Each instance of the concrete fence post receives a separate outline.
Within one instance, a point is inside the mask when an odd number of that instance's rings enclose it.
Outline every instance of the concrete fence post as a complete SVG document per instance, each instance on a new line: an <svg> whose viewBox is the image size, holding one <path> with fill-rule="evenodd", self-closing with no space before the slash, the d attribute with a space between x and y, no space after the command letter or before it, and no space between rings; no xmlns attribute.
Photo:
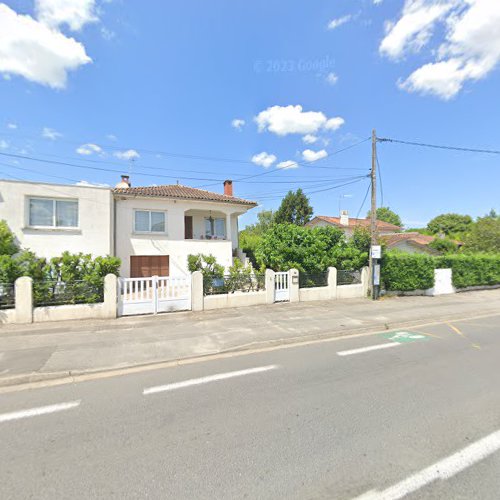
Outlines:
<svg viewBox="0 0 500 500"><path fill-rule="evenodd" d="M204 309L203 279L203 275L201 271L194 271L191 276L191 311L203 311Z"/></svg>
<svg viewBox="0 0 500 500"><path fill-rule="evenodd" d="M370 286L370 276L369 267L363 267L361 271L361 282L363 289L363 297L367 297L368 295L369 290Z"/></svg>
<svg viewBox="0 0 500 500"><path fill-rule="evenodd" d="M265 282L266 300L266 304L273 304L275 301L275 272L270 269L266 269L265 274Z"/></svg>
<svg viewBox="0 0 500 500"><path fill-rule="evenodd" d="M103 306L104 310L104 317L108 319L116 319L117 315L118 301L118 279L116 275L112 274L107 274L104 279L104 302Z"/></svg>
<svg viewBox="0 0 500 500"><path fill-rule="evenodd" d="M329 297L332 301L337 299L337 269L334 267L328 267L327 283L329 291Z"/></svg>
<svg viewBox="0 0 500 500"><path fill-rule="evenodd" d="M290 295L289 302L300 302L299 281L299 271L296 269L289 269L289 291Z"/></svg>
<svg viewBox="0 0 500 500"><path fill-rule="evenodd" d="M15 281L15 319L16 323L27 324L33 322L33 282L31 277L24 276L19 278Z"/></svg>

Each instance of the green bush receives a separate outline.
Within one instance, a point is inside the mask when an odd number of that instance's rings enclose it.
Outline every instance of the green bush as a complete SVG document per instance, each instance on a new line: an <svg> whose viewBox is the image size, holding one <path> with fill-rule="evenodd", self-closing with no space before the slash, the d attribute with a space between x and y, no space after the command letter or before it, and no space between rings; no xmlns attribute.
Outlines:
<svg viewBox="0 0 500 500"><path fill-rule="evenodd" d="M382 261L381 276L382 283L384 288L389 291L410 291L427 289L434 287L434 279L435 259L431 256L423 254L411 254L394 251L390 251L385 253Z"/></svg>
<svg viewBox="0 0 500 500"><path fill-rule="evenodd" d="M12 255L16 254L19 250L14 233L10 229L5 220L0 220L0 255Z"/></svg>
<svg viewBox="0 0 500 500"><path fill-rule="evenodd" d="M327 268L331 266L346 270L357 270L367 264L368 254L356 245L364 242L347 242L343 233L340 229L329 227L318 227L312 228L299 226L291 224L274 224L263 236L256 249L255 254L259 266L279 271L285 271L295 268L302 272L313 274L324 272Z"/></svg>
<svg viewBox="0 0 500 500"><path fill-rule="evenodd" d="M436 258L436 267L443 268L452 268L453 284L456 288L463 288L471 286L484 286L500 284L500 254L456 254Z"/></svg>

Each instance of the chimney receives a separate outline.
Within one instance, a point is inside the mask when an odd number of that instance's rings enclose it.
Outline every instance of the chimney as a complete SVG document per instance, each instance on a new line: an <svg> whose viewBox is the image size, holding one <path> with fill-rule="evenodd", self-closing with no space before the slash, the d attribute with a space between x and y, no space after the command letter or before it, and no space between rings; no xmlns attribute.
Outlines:
<svg viewBox="0 0 500 500"><path fill-rule="evenodd" d="M129 178L130 179L129 175L121 175L121 180L115 187L119 189L126 189L130 187L131 185Z"/></svg>
<svg viewBox="0 0 500 500"><path fill-rule="evenodd" d="M347 210L341 210L340 215L340 224L344 226L348 226L349 224L349 215Z"/></svg>
<svg viewBox="0 0 500 500"><path fill-rule="evenodd" d="M224 183L224 195L233 197L233 189L232 180L225 180Z"/></svg>

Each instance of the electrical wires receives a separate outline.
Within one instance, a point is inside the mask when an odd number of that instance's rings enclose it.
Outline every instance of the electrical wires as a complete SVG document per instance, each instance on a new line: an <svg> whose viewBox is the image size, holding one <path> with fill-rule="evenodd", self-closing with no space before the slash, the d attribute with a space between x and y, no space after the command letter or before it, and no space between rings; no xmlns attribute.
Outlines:
<svg viewBox="0 0 500 500"><path fill-rule="evenodd" d="M407 141L399 140L391 138L377 138L377 142L388 142L414 146L420 147L424 147L437 149L452 150L466 152L480 153L491 154L495 154L500 155L500 150L492 150L471 148L441 145L423 143Z"/></svg>

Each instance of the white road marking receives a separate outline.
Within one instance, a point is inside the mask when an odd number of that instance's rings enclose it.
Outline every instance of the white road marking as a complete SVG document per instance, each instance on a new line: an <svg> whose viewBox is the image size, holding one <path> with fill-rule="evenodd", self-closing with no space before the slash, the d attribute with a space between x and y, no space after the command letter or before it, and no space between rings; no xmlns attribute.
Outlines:
<svg viewBox="0 0 500 500"><path fill-rule="evenodd" d="M350 350L340 351L336 354L340 356L344 356L363 353L376 350L389 348L398 346L402 345L400 343L390 342L389 343L379 344L371 346L360 348Z"/></svg>
<svg viewBox="0 0 500 500"><path fill-rule="evenodd" d="M382 491L370 491L357 498L357 500L397 500L406 496L439 479L443 480L447 480L491 455L500 449L500 431L496 431L442 460L437 462L423 470L388 488Z"/></svg>
<svg viewBox="0 0 500 500"><path fill-rule="evenodd" d="M13 412L8 413L0 414L0 423L9 421L52 413L71 409L79 406L82 400L77 400L79 401L75 401L51 405L34 408Z"/></svg>
<svg viewBox="0 0 500 500"><path fill-rule="evenodd" d="M270 365L231 372L222 373L204 377L186 380L181 382L173 383L165 385L151 387L143 390L143 394L146 395L162 392L169 391L192 386L197 385L224 380L237 377L265 372L277 369L279 365Z"/></svg>

